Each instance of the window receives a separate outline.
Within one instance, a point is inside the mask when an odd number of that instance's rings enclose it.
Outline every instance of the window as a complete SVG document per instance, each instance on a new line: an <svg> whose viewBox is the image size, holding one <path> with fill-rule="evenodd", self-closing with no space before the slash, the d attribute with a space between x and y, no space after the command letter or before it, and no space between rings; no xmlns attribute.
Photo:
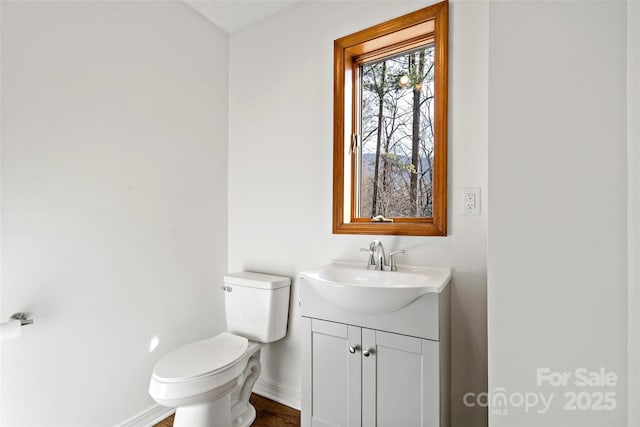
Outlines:
<svg viewBox="0 0 640 427"><path fill-rule="evenodd" d="M446 235L447 195L447 128L448 2L442 2L337 40L334 44L334 182L333 233L350 234Z"/></svg>

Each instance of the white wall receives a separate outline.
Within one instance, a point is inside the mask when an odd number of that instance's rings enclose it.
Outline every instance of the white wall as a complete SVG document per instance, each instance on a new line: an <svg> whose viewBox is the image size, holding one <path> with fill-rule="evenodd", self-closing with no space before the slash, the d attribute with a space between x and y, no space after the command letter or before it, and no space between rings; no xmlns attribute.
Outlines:
<svg viewBox="0 0 640 427"><path fill-rule="evenodd" d="M632 402L640 402L640 367L637 362L640 358L640 224L638 220L640 216L640 123L638 119L640 115L640 2L631 0L627 4L627 130L628 146L628 186L628 267L629 297L628 301L629 317L628 331L629 343L628 357L629 379L629 413L628 426L640 426L640 406Z"/></svg>
<svg viewBox="0 0 640 427"><path fill-rule="evenodd" d="M224 328L222 296L218 286L227 266L227 60L228 37L180 2L2 2L2 263L1 318L4 322L14 311L31 311L36 323L25 329L22 338L2 344L1 386L1 425L105 426L117 424L153 405L146 391L154 362L163 354L181 344L219 332ZM150 354L149 345L155 335L161 340L158 348Z"/></svg>
<svg viewBox="0 0 640 427"><path fill-rule="evenodd" d="M346 236L331 234L332 142L332 67L334 39L423 7L427 2L304 2L242 31L232 34L230 39L229 122L229 270L247 269L296 276L300 271L324 264L335 258L367 260L357 249L367 246L374 236ZM481 408L465 408L461 396L468 391L486 391L486 212L476 217L461 217L461 187L480 186L486 194L487 170L487 119L488 3L454 2L451 7L450 143L450 236L443 238L381 237L386 249L407 249L400 262L421 265L448 266L454 269L452 296L453 417L454 425L486 426L486 412ZM276 383L293 393L300 390L300 359L301 327L298 306L299 285L296 279L293 287L288 338L264 349L262 378Z"/></svg>
<svg viewBox="0 0 640 427"><path fill-rule="evenodd" d="M489 184L491 194L488 242L489 391L503 386L508 394L529 392L556 393L549 411L540 415L535 408L526 413L523 408L507 407L508 415L489 412L491 426L626 426L627 408L627 186L626 131L626 2L492 2L490 8L489 107ZM570 379L566 387L537 387L536 380L537 367L571 372L582 367L595 371L602 367L618 375L617 387L592 388L585 391L615 391L617 407L614 411L563 410L568 399L563 393L584 391Z"/></svg>

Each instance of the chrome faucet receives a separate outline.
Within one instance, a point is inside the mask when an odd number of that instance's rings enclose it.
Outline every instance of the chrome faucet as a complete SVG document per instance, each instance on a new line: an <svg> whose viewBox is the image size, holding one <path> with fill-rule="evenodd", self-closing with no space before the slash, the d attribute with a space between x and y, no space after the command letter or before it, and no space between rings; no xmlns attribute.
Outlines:
<svg viewBox="0 0 640 427"><path fill-rule="evenodd" d="M397 271L394 255L406 252L403 250L394 251L389 254L389 261L387 264L387 260L382 242L378 240L373 240L368 249L362 248L359 250L369 252L369 257L367 265L367 269L371 270L388 271Z"/></svg>
<svg viewBox="0 0 640 427"><path fill-rule="evenodd" d="M378 240L374 240L370 245L370 250L373 251L376 262L376 270L383 270L387 263L386 257L384 249L382 242Z"/></svg>

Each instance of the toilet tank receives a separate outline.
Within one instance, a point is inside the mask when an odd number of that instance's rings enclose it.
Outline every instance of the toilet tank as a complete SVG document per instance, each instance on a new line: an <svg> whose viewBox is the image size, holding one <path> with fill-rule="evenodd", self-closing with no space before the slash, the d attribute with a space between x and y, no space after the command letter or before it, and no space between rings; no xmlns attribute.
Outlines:
<svg viewBox="0 0 640 427"><path fill-rule="evenodd" d="M287 277L251 272L240 272L224 275L225 302L227 325L228 332L245 337L251 340L269 344L286 336L289 307L289 299L291 279Z"/></svg>

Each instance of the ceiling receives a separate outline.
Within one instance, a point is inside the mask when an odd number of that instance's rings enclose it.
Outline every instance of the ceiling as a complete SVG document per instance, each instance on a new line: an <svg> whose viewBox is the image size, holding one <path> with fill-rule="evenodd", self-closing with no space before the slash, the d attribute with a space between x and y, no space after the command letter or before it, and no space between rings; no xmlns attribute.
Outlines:
<svg viewBox="0 0 640 427"><path fill-rule="evenodd" d="M301 0L282 0L278 1L268 0L183 0L183 1L226 32L231 33L237 31L291 6Z"/></svg>

